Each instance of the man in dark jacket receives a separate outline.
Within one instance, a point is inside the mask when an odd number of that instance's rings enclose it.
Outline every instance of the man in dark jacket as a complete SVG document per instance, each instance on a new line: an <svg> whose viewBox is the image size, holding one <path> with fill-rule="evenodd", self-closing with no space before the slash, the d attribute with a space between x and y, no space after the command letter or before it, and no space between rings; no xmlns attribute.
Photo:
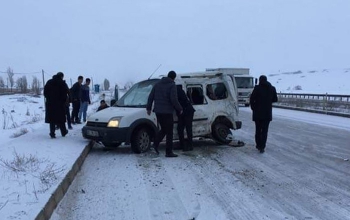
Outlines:
<svg viewBox="0 0 350 220"><path fill-rule="evenodd" d="M179 138L180 146L183 150L184 151L192 151L193 149L193 145L192 141L193 137L192 130L192 126L193 118L195 110L189 100L181 85L177 85L177 90L178 100L183 109L183 113L181 115L178 111L177 113L178 119L178 124L177 129ZM188 143L186 144L185 145L184 132L184 128L186 128L187 137Z"/></svg>
<svg viewBox="0 0 350 220"><path fill-rule="evenodd" d="M79 115L78 113L79 121L76 123L80 124L81 122L82 116L83 118L83 122L87 122L86 121L88 106L90 103L91 105L90 96L90 90L89 86L91 81L88 77L87 79L86 77L85 84L81 86L80 99L80 104Z"/></svg>
<svg viewBox="0 0 350 220"><path fill-rule="evenodd" d="M54 75L52 79L48 80L44 88L45 103L46 109L46 113L45 122L50 124L50 134L51 138L55 138L55 126L56 124L60 127L61 135L64 137L68 132L65 126L66 119L65 106L67 98L67 86L63 80L64 74L60 72Z"/></svg>
<svg viewBox="0 0 350 220"><path fill-rule="evenodd" d="M83 80L83 76L79 76L78 79L78 81L71 87L70 92L72 104L71 122L74 124L79 122L79 118L78 115L80 107L80 98L81 88Z"/></svg>
<svg viewBox="0 0 350 220"><path fill-rule="evenodd" d="M272 103L278 101L276 90L267 80L267 78L264 74L259 77L259 85L256 85L251 95L250 100L251 109L253 110L253 121L255 122L256 128L255 136L256 148L261 152L259 153L264 153L268 132L269 124L272 119Z"/></svg>
<svg viewBox="0 0 350 220"><path fill-rule="evenodd" d="M153 101L154 101L154 108L153 110L156 114L157 120L161 128L161 129L157 134L154 143L154 147L155 151L159 154L158 150L159 144L163 139L166 135L166 157L177 157L177 155L173 153L173 123L174 125L173 117L174 109L178 111L182 115L182 107L178 101L177 92L176 86L174 81L176 77L176 73L174 71L170 71L167 77L163 77L159 82L154 85L148 98L147 108L147 114L150 115Z"/></svg>
<svg viewBox="0 0 350 220"><path fill-rule="evenodd" d="M98 107L97 112L107 108L109 108L109 107L105 101L106 100L101 100L100 102L100 106Z"/></svg>

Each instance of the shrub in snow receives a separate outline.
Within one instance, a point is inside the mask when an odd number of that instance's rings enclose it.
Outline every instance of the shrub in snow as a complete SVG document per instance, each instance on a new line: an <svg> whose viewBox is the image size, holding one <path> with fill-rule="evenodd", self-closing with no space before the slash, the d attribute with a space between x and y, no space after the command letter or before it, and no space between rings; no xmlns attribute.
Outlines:
<svg viewBox="0 0 350 220"><path fill-rule="evenodd" d="M16 182L18 182L20 186L24 186L27 194L27 183L31 183L33 187L33 192L35 197L37 198L37 193L43 193L49 189L52 185L56 183L59 176L66 168L64 166L58 167L55 163L51 162L47 159L43 159L39 158L35 155L30 154L28 155L22 154L18 154L15 150L12 159L6 159L0 158L0 166L4 168L8 171L15 174L14 177L16 177ZM39 184L41 186L38 190L35 188L35 184Z"/></svg>
<svg viewBox="0 0 350 220"><path fill-rule="evenodd" d="M3 117L2 128L4 129L8 129L17 128L18 126L16 122L15 122L11 113L9 114L3 107L2 111Z"/></svg>
<svg viewBox="0 0 350 220"><path fill-rule="evenodd" d="M12 138L16 138L25 134L29 132L28 131L26 128L21 128L20 130L11 135Z"/></svg>

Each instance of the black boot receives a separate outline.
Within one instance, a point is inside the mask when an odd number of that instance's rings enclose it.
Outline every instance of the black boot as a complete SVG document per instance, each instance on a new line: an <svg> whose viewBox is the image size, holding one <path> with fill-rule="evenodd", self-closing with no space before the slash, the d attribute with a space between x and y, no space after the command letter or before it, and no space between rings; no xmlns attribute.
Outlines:
<svg viewBox="0 0 350 220"><path fill-rule="evenodd" d="M173 152L171 148L170 149L166 149L166 155L164 156L169 157L177 157L178 155L173 153Z"/></svg>
<svg viewBox="0 0 350 220"><path fill-rule="evenodd" d="M165 156L168 157L178 157L178 155L173 153L174 152L169 152L168 154L167 152Z"/></svg>

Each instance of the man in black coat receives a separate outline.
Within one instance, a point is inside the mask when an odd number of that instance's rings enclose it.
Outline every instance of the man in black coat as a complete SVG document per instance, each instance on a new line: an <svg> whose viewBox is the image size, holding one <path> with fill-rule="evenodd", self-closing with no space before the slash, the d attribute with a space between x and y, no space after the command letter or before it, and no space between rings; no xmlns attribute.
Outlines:
<svg viewBox="0 0 350 220"><path fill-rule="evenodd" d="M170 71L167 77L163 77L159 82L154 85L148 98L146 110L148 115L150 115L153 101L154 101L154 108L153 110L156 114L157 120L160 125L161 129L157 134L154 143L154 148L157 153L159 153L158 150L159 143L163 140L164 136L166 136L166 157L177 157L177 155L173 153L173 123L174 125L173 117L174 109L182 114L182 108L178 101L177 92L176 86L174 81L176 77L176 73L174 71Z"/></svg>
<svg viewBox="0 0 350 220"><path fill-rule="evenodd" d="M44 88L45 103L46 109L46 113L45 122L50 124L50 134L51 138L55 138L55 125L59 126L63 138L68 132L65 125L66 119L66 114L65 110L67 98L67 88L66 84L63 80L64 74L60 72L54 75L52 79L48 80Z"/></svg>
<svg viewBox="0 0 350 220"><path fill-rule="evenodd" d="M268 130L270 121L272 121L272 103L278 101L276 90L267 80L267 78L264 74L259 77L259 85L256 85L250 97L250 104L253 111L253 120L255 123L256 129L255 136L256 148L261 152L259 153L264 153L266 145L266 142L268 134Z"/></svg>
<svg viewBox="0 0 350 220"><path fill-rule="evenodd" d="M72 104L71 122L74 124L79 122L79 118L78 115L80 108L80 102L81 88L83 80L83 76L79 76L78 79L78 81L71 87L70 92Z"/></svg>
<svg viewBox="0 0 350 220"><path fill-rule="evenodd" d="M177 113L178 119L178 124L177 129L179 138L180 146L183 150L184 151L192 151L193 149L193 143L192 138L193 140L192 126L193 118L195 110L189 100L181 85L177 85L177 90L178 100L183 109L183 113L181 115L178 111ZM185 144L184 133L184 129L186 128L187 138L188 142L189 143Z"/></svg>

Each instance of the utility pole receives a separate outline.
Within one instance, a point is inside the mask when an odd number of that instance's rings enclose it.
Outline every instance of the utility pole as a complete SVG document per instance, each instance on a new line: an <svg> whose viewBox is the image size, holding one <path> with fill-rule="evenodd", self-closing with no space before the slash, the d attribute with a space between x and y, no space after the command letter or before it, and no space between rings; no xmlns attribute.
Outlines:
<svg viewBox="0 0 350 220"><path fill-rule="evenodd" d="M44 90L45 82L44 75L44 71L42 68L42 72L43 86L43 92ZM44 101L44 105L45 113L47 109L46 106L46 100L44 95L43 94Z"/></svg>
<svg viewBox="0 0 350 220"><path fill-rule="evenodd" d="M70 84L72 88L72 79L70 77Z"/></svg>
<svg viewBox="0 0 350 220"><path fill-rule="evenodd" d="M43 85L43 89L45 85L44 73L44 70L42 68L42 73Z"/></svg>

